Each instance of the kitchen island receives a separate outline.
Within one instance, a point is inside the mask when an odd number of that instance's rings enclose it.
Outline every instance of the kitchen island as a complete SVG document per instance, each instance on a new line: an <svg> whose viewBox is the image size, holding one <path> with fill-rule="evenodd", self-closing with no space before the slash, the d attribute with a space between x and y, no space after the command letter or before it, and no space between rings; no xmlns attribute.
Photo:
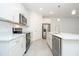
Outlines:
<svg viewBox="0 0 79 59"><path fill-rule="evenodd" d="M67 33L62 33L54 34L50 32L49 34L52 36L52 49L51 49L54 56L79 56L79 34L75 34Z"/></svg>

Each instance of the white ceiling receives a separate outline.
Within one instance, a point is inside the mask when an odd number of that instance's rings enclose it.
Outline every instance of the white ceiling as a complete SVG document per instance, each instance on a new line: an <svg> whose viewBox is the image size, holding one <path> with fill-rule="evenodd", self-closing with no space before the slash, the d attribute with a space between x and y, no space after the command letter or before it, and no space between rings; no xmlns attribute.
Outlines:
<svg viewBox="0 0 79 59"><path fill-rule="evenodd" d="M51 17L60 17L73 18L79 18L79 3L24 3L23 6L24 4L25 8L31 11L37 12L38 13L42 15L42 16ZM71 11L74 9L75 9L77 13L75 14L77 15L71 15ZM54 12L52 13L54 14L49 14L50 11ZM44 9L40 11L40 8L42 8ZM60 8L57 6L60 5Z"/></svg>

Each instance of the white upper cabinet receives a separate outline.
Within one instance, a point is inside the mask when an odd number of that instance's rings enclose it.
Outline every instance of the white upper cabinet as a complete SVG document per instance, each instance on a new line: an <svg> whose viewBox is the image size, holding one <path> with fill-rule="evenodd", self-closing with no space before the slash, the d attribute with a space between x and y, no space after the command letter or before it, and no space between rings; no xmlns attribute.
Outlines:
<svg viewBox="0 0 79 59"><path fill-rule="evenodd" d="M12 3L1 3L0 6L0 18L4 18L4 20L9 20L15 22L17 22L18 24L19 20L19 13L23 13L21 14L25 13L24 7L20 4Z"/></svg>

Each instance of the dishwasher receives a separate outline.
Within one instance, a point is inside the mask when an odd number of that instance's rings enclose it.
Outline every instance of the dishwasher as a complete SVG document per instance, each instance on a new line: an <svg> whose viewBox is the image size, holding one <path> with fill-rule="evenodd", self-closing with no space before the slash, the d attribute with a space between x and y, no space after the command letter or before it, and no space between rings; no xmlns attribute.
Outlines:
<svg viewBox="0 0 79 59"><path fill-rule="evenodd" d="M54 35L52 35L52 50L53 56L61 56L61 38L58 37Z"/></svg>

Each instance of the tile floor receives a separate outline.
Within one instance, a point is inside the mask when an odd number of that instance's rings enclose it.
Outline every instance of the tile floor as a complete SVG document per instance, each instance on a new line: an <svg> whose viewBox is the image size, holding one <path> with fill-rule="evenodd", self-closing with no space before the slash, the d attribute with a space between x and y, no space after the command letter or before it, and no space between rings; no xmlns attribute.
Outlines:
<svg viewBox="0 0 79 59"><path fill-rule="evenodd" d="M38 39L40 40L37 40L33 42L32 43L29 49L25 55L26 56L53 56L51 51L50 50L50 49L47 44L46 40L42 39Z"/></svg>

